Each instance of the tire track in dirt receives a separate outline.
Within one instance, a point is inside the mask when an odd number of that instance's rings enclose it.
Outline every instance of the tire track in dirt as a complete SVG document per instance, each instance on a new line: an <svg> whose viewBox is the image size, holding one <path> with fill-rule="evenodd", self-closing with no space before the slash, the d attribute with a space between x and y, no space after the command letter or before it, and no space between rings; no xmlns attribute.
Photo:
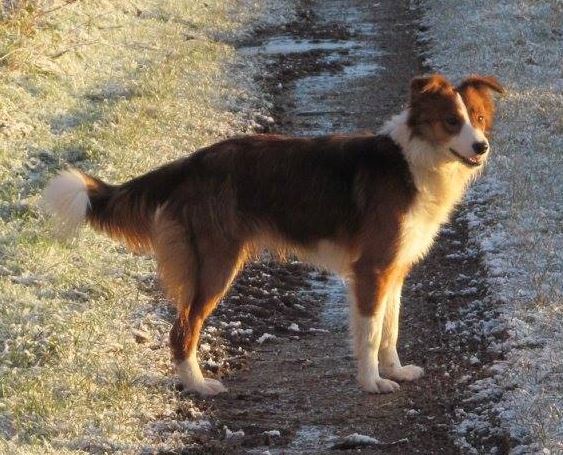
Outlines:
<svg viewBox="0 0 563 455"><path fill-rule="evenodd" d="M338 452L334 447L340 438L355 432L377 438L382 444L369 446L349 445L363 453L408 454L460 454L451 434L451 424L472 406L464 403L464 386L472 378L480 377L481 365L489 360L483 340L459 329L460 310L479 319L480 303L486 292L478 252L472 246L464 217L459 215L443 232L428 258L412 272L404 289L399 350L404 363L415 363L425 368L426 376L415 383L402 384L400 392L388 395L368 395L358 388L347 328L344 285L327 274L314 272L293 262L289 267L268 263L251 266L243 274L215 317L224 320L248 316L244 323L253 327L255 335L266 332L276 334L276 340L259 345L247 342L244 346L256 351L236 367L241 369L226 381L231 392L198 402L213 417L215 429L197 439L184 453L253 453L290 454ZM281 30L266 30L242 51L265 55L267 65L262 84L275 95L276 131L302 135L377 129L387 118L400 111L406 100L409 79L423 71L416 40L416 15L408 1L320 0L301 2L298 21ZM482 447L503 447L502 442L488 436ZM299 333L287 329L289 323L298 323ZM226 428L240 433L226 437Z"/></svg>

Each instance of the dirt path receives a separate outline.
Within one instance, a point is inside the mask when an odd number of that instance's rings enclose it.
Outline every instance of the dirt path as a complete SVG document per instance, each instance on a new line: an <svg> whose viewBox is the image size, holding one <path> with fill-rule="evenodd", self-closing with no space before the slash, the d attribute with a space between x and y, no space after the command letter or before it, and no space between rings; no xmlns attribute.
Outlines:
<svg viewBox="0 0 563 455"><path fill-rule="evenodd" d="M462 403L464 385L470 377L478 377L485 354L482 340L459 328L460 313L479 318L476 303L485 294L478 254L470 245L466 224L460 216L442 234L431 255L412 274L405 289L400 346L403 361L424 366L426 377L415 383L402 385L400 392L389 395L369 395L360 391L355 380L355 366L348 339L344 285L335 278L310 271L297 264L279 266L272 264L256 265L246 270L216 317L237 319L252 327L255 337L266 332L277 337L260 345L242 341L242 345L256 350L248 359L238 362L239 371L225 381L231 392L199 403L215 419L215 429L185 449L185 453L253 453L314 454L355 448L364 453L407 454L460 454L451 434L451 422L472 405ZM266 54L269 68L264 75L264 86L275 93L276 131L306 135L374 129L403 107L410 78L423 70L417 52L415 16L407 1L320 0L303 2L298 21L285 29L264 31L257 44L244 48L245 52ZM371 436L381 442L375 445L342 444L342 438L353 433ZM492 437L483 446L503 446ZM287 329L291 323L297 323L299 331Z"/></svg>

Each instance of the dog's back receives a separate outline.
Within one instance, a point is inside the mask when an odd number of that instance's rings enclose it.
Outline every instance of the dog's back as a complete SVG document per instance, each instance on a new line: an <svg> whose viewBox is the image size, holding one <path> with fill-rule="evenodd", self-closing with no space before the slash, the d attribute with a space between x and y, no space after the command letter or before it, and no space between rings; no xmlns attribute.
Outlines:
<svg viewBox="0 0 563 455"><path fill-rule="evenodd" d="M205 218L216 225L208 225L212 229L226 229L231 235L235 233L249 239L256 235L267 234L294 245L306 247L321 239L336 238L344 242L351 242L361 229L364 218L374 211L381 211L387 219L395 212L406 211L415 191L406 161L399 147L386 136L331 136L316 138L299 138L265 135L259 135L228 140L196 153L190 160L185 179L174 195L174 207L179 213L186 206L198 206L197 215L188 214L194 218ZM206 205L212 213L204 215Z"/></svg>

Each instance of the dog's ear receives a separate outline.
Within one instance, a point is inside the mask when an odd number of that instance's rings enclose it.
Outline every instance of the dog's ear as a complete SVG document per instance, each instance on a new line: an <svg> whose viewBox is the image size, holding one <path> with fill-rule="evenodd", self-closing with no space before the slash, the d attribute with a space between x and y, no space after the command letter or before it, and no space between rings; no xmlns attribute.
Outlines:
<svg viewBox="0 0 563 455"><path fill-rule="evenodd" d="M494 91L498 93L505 93L505 89L494 76L471 75L465 79L461 82L457 88L459 92L463 91L469 87L472 87L478 90L486 90L486 89Z"/></svg>
<svg viewBox="0 0 563 455"><path fill-rule="evenodd" d="M457 90L461 96L466 106L472 123L482 129L487 133L491 131L494 121L495 105L493 97L491 92L504 93L505 91L503 87L494 76L471 75L465 79L458 85Z"/></svg>
<svg viewBox="0 0 563 455"><path fill-rule="evenodd" d="M410 82L410 94L411 104L417 100L422 95L432 93L436 93L444 89L452 88L452 84L441 74L432 74L432 75L416 77Z"/></svg>

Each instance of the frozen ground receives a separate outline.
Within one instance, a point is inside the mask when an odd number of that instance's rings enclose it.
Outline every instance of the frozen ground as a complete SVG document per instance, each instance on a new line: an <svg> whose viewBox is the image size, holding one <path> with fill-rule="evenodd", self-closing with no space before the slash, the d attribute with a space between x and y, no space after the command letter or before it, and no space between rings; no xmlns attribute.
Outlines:
<svg viewBox="0 0 563 455"><path fill-rule="evenodd" d="M496 75L507 87L508 93L499 103L497 124L493 141L494 152L486 174L470 193L470 210L465 213L476 243L482 251L487 269L490 294L487 304L501 309L498 318L483 322L482 331L487 334L504 332L505 336L490 344L490 350L503 354L504 360L488 366L490 378L469 386L478 400L489 396L471 416L461 416L458 428L459 441L468 451L472 450L468 441L472 432L478 432L480 426L499 426L510 435L513 454L530 453L563 453L563 330L562 279L563 117L562 38L562 1L503 0L495 1L422 0L414 5L420 7L423 15L420 38L427 50L426 61L430 67L456 77L475 72Z"/></svg>
<svg viewBox="0 0 563 455"><path fill-rule="evenodd" d="M407 291L405 346L407 357L424 363L428 377L391 397L363 396L355 388L345 332L323 329L319 323L341 317L337 307L328 306L317 321L314 303L298 263L281 268L265 263L249 268L205 329L199 355L207 374L221 376L242 369L230 382L232 393L207 402L178 393L170 366L166 336L173 316L157 289L153 261L132 254L88 230L82 231L79 246L55 243L33 207L46 178L67 162L115 181L122 180L222 137L271 127L268 112L273 106L253 81L257 69L228 43L250 37L254 26L272 26L290 17L286 2L137 0L76 2L45 17L38 31L2 50L0 126L0 454L175 452L230 441L260 446L318 450L320 440L334 446L325 425L338 425L341 442L379 454L378 440L389 446L384 453L458 453L447 438L451 407L456 407L458 442L468 453L482 434L510 432L519 447L513 453L561 451L561 359L560 232L561 100L559 15L556 2L444 2L424 0L430 65L456 76L478 71L496 73L511 91L500 105L493 163L458 222L453 223ZM366 97L350 90L344 110L329 112L301 110L291 116L294 132L373 127L384 110L397 109L399 93L418 66L406 57L413 25L399 14L399 2L345 2L363 4L390 24L377 30L387 47L380 65L338 65L321 57L332 50L345 60L376 57L354 46L334 50L341 30L335 25L330 41L322 41L308 27L299 45L323 64L304 73L298 99L308 103L318 82L339 81L339 70L364 78L381 71L365 88L376 94L389 84L394 87L375 111L350 112L351 99L364 106ZM303 383L282 383L278 390L264 387L268 363L253 362L260 377L250 375L247 352L259 349L274 359L271 377L280 381L291 374L303 376ZM460 263L467 271L478 250L485 252L491 296L481 299L482 276L476 264L462 276L443 263ZM287 78L274 84L282 94L294 75L282 58L279 72ZM372 36L370 27L339 38L356 41L360 35ZM467 247L465 226L469 222L476 245ZM479 348L482 339L490 342L490 357ZM309 399L313 389L325 394L325 400ZM486 360L501 353L505 360L494 365ZM352 16L340 8L332 21ZM468 390L467 401L461 404L458 390ZM311 412L312 405L323 408L324 415ZM280 378L280 351L286 371ZM300 14L305 20L312 14L306 7ZM312 362L324 349L332 353ZM333 71L323 73L325 64L334 64ZM301 428L292 443L292 427ZM254 384L259 400L248 392ZM278 40L274 51L288 43ZM265 407L263 416L251 411ZM421 351L422 339L431 347ZM327 123L327 114L338 119Z"/></svg>
<svg viewBox="0 0 563 455"><path fill-rule="evenodd" d="M12 2L27 6L0 18L0 286L0 454L135 453L184 447L197 433L208 428L203 410L176 390L171 369L167 339L174 312L160 294L155 278L154 264L149 258L130 254L124 248L85 228L76 243L58 243L37 209L37 199L48 178L65 165L77 166L113 182L122 181L219 139L259 129L270 105L253 81L254 65L236 54L233 42L252 35L256 27L276 25L293 15L289 3L242 0L196 0L181 2L170 0L103 0L72 2L50 1ZM206 330L200 358L213 374L225 364L235 367L244 351L226 352L225 337L258 337L239 325L221 325L217 319ZM186 421L174 419L179 412L190 418Z"/></svg>

